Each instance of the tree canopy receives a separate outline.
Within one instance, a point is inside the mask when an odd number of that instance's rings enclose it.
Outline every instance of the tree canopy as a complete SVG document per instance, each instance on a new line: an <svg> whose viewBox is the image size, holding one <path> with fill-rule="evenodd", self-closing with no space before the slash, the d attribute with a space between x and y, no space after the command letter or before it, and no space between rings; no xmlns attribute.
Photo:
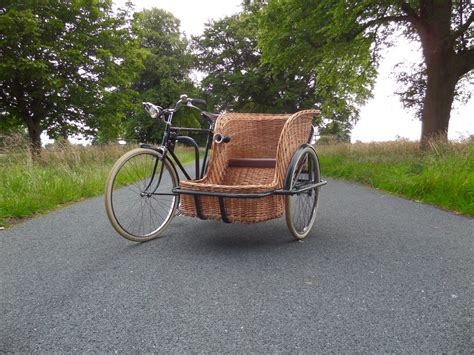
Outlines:
<svg viewBox="0 0 474 355"><path fill-rule="evenodd" d="M130 81L141 66L139 52L131 34L127 9L114 14L111 0L88 1L84 0L64 1L55 0L43 1L24 0L20 1L2 1L0 9L0 54L2 60L0 67L0 114L2 118L2 125L24 125L27 129L35 150L39 150L41 146L40 134L44 129L52 137L64 136L93 129L99 125L98 119L105 102L120 100L129 88Z"/></svg>
<svg viewBox="0 0 474 355"><path fill-rule="evenodd" d="M244 112L295 112L299 110L315 107L322 109L322 116L314 123L323 128L332 122L341 122L332 126L332 130L351 128L358 116L356 104L362 102L371 93L366 87L354 87L351 93L358 92L349 98L344 96L342 89L340 95L336 95L333 81L322 85L317 70L311 66L294 66L276 67L271 63L262 61L262 50L258 45L256 29L259 25L258 11L254 8L248 7L241 13L208 23L201 36L194 38L194 51L198 59L198 67L205 75L200 86L210 102L219 110L234 110Z"/></svg>
<svg viewBox="0 0 474 355"><path fill-rule="evenodd" d="M421 104L422 136L423 141L437 135L447 137L447 133L452 102L457 93L456 86L460 80L471 72L474 67L473 29L471 25L474 17L470 1L432 0L406 1L344 0L289 0L247 1L247 6L257 6L261 15L259 38L265 60L279 68L302 67L315 68L319 75L318 84L324 88L327 83L333 83L337 89L327 95L341 95L343 99L351 101L354 97L360 97L359 90L370 90L374 80L382 43L389 43L395 30L401 31L407 38L420 40L424 61L417 72L402 75L402 79L408 86L403 98L405 103Z"/></svg>
<svg viewBox="0 0 474 355"><path fill-rule="evenodd" d="M138 94L134 108L129 114L124 129L123 137L129 140L135 140L151 142L160 139L162 128L160 123L151 119L143 110L141 103L147 101L156 103L164 107L168 107L175 103L181 94L186 93L192 95L196 93L196 89L190 78L194 57L190 54L188 39L181 33L179 20L170 13L157 8L140 11L134 14L133 31L144 54L143 64L144 68L133 82L133 88ZM175 122L182 125L196 126L200 125L198 116L188 111L186 116L178 111Z"/></svg>
<svg viewBox="0 0 474 355"><path fill-rule="evenodd" d="M231 110L251 112L294 112L302 108L312 107L315 103L314 90L314 74L299 69L287 71L274 72L270 66L261 62L261 51L258 47L255 29L257 24L255 17L246 12L208 23L202 36L194 38L194 47L198 60L198 67L205 75L201 85L209 100L219 110Z"/></svg>

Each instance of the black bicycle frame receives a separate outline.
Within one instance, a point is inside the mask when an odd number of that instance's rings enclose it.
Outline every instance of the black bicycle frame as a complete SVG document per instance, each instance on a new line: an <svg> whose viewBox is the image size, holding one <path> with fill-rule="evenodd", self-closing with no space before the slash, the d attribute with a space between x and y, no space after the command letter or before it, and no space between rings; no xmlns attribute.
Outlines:
<svg viewBox="0 0 474 355"><path fill-rule="evenodd" d="M213 129L212 124L209 124L209 128L197 128L177 127L171 126L171 123L166 123L166 125L161 146L158 147L147 144L141 144L140 147L145 148L152 149L159 152L161 155L160 159L162 161L160 169L160 174L158 179L157 186L160 185L163 169L164 160L168 157L168 153L175 164L188 180L192 179L190 175L174 151L177 142L181 142L189 144L193 146L195 153L195 179L199 179L203 177L206 170L209 150L212 144L213 134ZM206 134L207 136L202 166L200 168L200 158L199 145L191 136L179 135L181 132L186 133L197 133ZM153 174L152 178L149 184L151 186L158 164L155 164L152 174Z"/></svg>

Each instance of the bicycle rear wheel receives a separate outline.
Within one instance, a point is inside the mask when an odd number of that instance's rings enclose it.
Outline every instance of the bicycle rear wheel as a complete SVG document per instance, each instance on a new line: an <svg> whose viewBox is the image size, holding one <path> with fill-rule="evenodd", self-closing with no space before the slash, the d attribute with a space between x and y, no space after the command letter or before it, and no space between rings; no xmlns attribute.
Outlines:
<svg viewBox="0 0 474 355"><path fill-rule="evenodd" d="M179 183L175 168L166 158L162 160L159 153L150 149L138 148L127 153L116 162L111 171L106 185L105 202L107 214L112 225L117 232L126 239L137 242L147 241L159 237L165 230L175 215L179 204L179 196L172 193L172 189Z"/></svg>

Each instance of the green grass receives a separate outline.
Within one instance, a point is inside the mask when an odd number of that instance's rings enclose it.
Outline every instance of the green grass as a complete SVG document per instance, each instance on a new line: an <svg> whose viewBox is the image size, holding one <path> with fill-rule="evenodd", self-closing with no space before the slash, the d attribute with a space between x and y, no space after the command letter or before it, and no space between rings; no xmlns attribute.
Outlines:
<svg viewBox="0 0 474 355"><path fill-rule="evenodd" d="M419 201L432 204L474 217L474 143L436 144L430 152L420 152L417 143L403 142L388 142L390 143L322 145L317 146L323 176L327 176L355 181ZM21 219L54 209L67 203L102 194L107 176L114 162L123 154L136 146L122 146L116 145L96 147L64 146L45 150L40 160L33 162L24 148L24 144L7 144L8 150L4 148L0 151L0 226L4 226ZM190 161L194 158L193 151L181 148L180 158L184 161Z"/></svg>
<svg viewBox="0 0 474 355"><path fill-rule="evenodd" d="M418 147L418 143L406 142L387 142L387 143L324 145L317 146L322 174L327 176L355 181L422 202L427 203L468 215L474 216L474 146L472 142L444 144L432 144L430 151L421 151Z"/></svg>
<svg viewBox="0 0 474 355"><path fill-rule="evenodd" d="M94 147L66 146L45 150L39 160L34 162L30 159L25 149L10 149L6 152L0 152L0 226L5 226L24 218L56 208L67 203L103 194L106 179L113 164L123 153L137 146L124 146L115 145L111 146ZM193 151L185 149L177 153L184 163L194 158Z"/></svg>

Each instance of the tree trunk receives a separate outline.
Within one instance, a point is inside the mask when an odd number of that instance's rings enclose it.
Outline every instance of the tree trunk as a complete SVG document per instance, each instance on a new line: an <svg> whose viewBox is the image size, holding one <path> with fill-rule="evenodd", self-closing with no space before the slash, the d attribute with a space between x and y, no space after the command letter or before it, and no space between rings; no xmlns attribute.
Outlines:
<svg viewBox="0 0 474 355"><path fill-rule="evenodd" d="M430 139L438 138L443 140L447 140L448 128L449 126L450 114L455 92L455 89L458 78L455 72L450 68L451 62L446 57L432 60L427 69L427 87L422 112L422 123L421 142L423 147Z"/></svg>
<svg viewBox="0 0 474 355"><path fill-rule="evenodd" d="M448 0L433 2L425 2L420 11L421 20L418 20L418 31L421 39L424 57L427 70L427 76L426 91L423 104L421 121L422 120L421 144L422 148L426 148L429 141L433 139L447 140L451 108L455 94L455 89L459 76L456 61L456 54L454 50L454 40L451 36L450 31L450 18L452 2Z"/></svg>
<svg viewBox="0 0 474 355"><path fill-rule="evenodd" d="M41 153L41 147L42 149L41 140L41 135L42 131L41 127L40 122L32 119L28 119L27 124L28 132L30 140L30 145L31 153L33 158L38 157Z"/></svg>

